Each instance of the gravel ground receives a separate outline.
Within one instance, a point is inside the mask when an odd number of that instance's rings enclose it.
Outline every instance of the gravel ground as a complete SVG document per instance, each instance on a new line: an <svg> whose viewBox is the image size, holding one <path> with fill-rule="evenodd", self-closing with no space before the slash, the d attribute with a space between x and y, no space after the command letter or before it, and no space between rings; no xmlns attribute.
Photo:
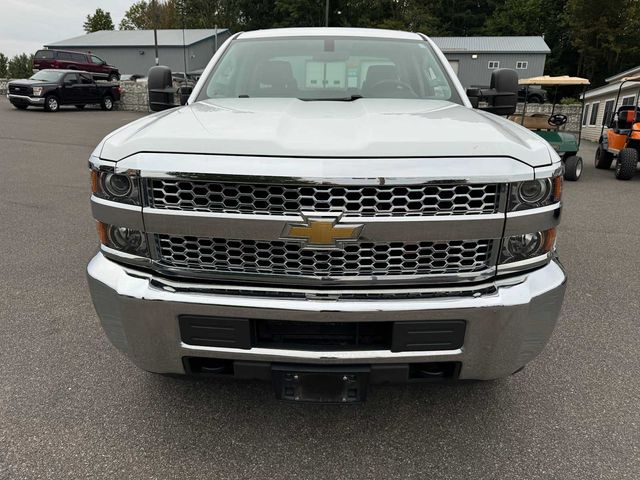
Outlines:
<svg viewBox="0 0 640 480"><path fill-rule="evenodd" d="M519 374L497 382L442 385L376 386L363 406L319 406L293 405L276 401L269 385L239 382L219 382L163 378L137 370L106 341L91 304L84 276L85 264L98 246L90 211L87 157L100 138L111 130L140 116L133 113L67 109L52 115L38 110L16 111L2 98L0 102L0 329L0 479L18 479L319 478L636 479L640 477L639 323L640 176L629 182L615 181L613 171L596 171L592 165L594 145L585 143L582 152L587 161L582 181L565 184L565 207L559 242L560 255L571 277L561 319L550 343L542 355Z"/></svg>

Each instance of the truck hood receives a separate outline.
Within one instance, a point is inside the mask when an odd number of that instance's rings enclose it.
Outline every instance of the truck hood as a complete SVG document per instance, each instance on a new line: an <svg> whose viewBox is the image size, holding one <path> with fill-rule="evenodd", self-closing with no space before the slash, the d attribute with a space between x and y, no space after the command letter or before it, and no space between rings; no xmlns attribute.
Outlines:
<svg viewBox="0 0 640 480"><path fill-rule="evenodd" d="M125 126L106 137L99 149L101 158L116 161L139 152L157 152L302 157L354 157L383 158L400 157L505 156L517 159L534 167L551 164L552 158L545 142L536 135L511 121L483 112L448 102L431 100L383 99L360 99L353 101L304 101L297 99L256 98L207 100L151 115Z"/></svg>
<svg viewBox="0 0 640 480"><path fill-rule="evenodd" d="M26 86L30 87L35 86L43 86L56 85L56 83L54 82L42 81L26 79L22 79L24 80L13 80L9 82L10 85L15 86Z"/></svg>

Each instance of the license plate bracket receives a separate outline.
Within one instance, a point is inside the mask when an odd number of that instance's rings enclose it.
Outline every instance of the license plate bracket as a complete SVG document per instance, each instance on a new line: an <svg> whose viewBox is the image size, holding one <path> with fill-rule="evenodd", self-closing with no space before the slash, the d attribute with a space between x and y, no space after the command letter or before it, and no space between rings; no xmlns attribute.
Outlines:
<svg viewBox="0 0 640 480"><path fill-rule="evenodd" d="M369 375L369 367L354 367L324 368L290 365L278 365L272 367L272 379L277 398L295 402L320 403L359 403L364 401L366 397Z"/></svg>

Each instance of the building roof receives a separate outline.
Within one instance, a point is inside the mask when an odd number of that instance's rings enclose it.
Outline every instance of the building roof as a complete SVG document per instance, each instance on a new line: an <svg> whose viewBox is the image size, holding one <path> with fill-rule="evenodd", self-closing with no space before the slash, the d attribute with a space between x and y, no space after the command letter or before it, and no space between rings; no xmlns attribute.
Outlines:
<svg viewBox="0 0 640 480"><path fill-rule="evenodd" d="M640 66L637 66L614 75L605 79L607 84L590 90L585 93L585 99L596 97L609 94L616 93L620 87L620 83L623 79L627 81L633 77L638 77L640 74ZM625 92L629 90L637 91L640 87L640 81L630 81L623 86L622 91Z"/></svg>
<svg viewBox="0 0 640 480"><path fill-rule="evenodd" d="M589 100L588 99L605 95L611 95L615 96L620 88L620 83L613 83L615 84L610 84L590 90L585 93L585 99ZM629 82L624 85L621 92L632 92L634 93L640 91L640 82Z"/></svg>
<svg viewBox="0 0 640 480"><path fill-rule="evenodd" d="M107 31L103 30L44 45L48 48L89 47L145 47L154 45L154 34L153 30L117 30ZM157 31L159 46L183 46L183 29L161 29ZM212 37L216 36L216 29L184 29L184 44L191 45ZM225 33L229 29L217 29L217 34Z"/></svg>
<svg viewBox="0 0 640 480"><path fill-rule="evenodd" d="M542 53L547 54L551 51L549 47L542 36L475 36L471 37L430 37L444 53L466 52L473 53Z"/></svg>
<svg viewBox="0 0 640 480"><path fill-rule="evenodd" d="M607 78L604 80L608 83L616 82L620 80L625 77L635 76L636 74L640 74L640 65L633 68L624 71Z"/></svg>
<svg viewBox="0 0 640 480"><path fill-rule="evenodd" d="M416 33L394 30L363 28L325 27L307 27L303 28L281 28L258 30L241 33L238 38L244 39L253 38L295 37L304 36L333 36L356 37L364 37L387 38L400 39L419 40L424 38Z"/></svg>

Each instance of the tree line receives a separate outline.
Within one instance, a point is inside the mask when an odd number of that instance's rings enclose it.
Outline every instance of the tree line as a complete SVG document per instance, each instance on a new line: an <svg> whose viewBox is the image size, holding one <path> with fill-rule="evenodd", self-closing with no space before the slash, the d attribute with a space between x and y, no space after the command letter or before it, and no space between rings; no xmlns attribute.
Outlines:
<svg viewBox="0 0 640 480"><path fill-rule="evenodd" d="M640 42L637 38L640 27L640 0L617 0L614 8L607 8L601 0L330 0L330 26L387 28L417 31L433 36L509 35L543 35L551 50L547 60L546 73L553 75L578 75L590 78L594 85L602 84L607 76L640 64ZM131 5L119 25L119 29L138 29L161 28L212 28L216 25L236 31L280 27L324 25L325 0L159 0L155 2L140 0Z"/></svg>
<svg viewBox="0 0 640 480"><path fill-rule="evenodd" d="M594 85L602 84L607 76L640 64L640 42L637 38L640 27L640 0L617 0L614 8L607 8L601 0L330 0L329 22L331 26L386 28L419 31L432 36L519 35L543 35L551 50L547 60L545 73L553 75L578 75L590 78ZM132 4L118 25L118 29L182 28L228 28L232 31L251 30L265 28L300 26L323 26L325 16L325 0L159 0L155 1L139 0ZM99 9L88 15L84 27L87 32L116 29L110 12ZM10 61L17 65L20 61L14 58Z"/></svg>

